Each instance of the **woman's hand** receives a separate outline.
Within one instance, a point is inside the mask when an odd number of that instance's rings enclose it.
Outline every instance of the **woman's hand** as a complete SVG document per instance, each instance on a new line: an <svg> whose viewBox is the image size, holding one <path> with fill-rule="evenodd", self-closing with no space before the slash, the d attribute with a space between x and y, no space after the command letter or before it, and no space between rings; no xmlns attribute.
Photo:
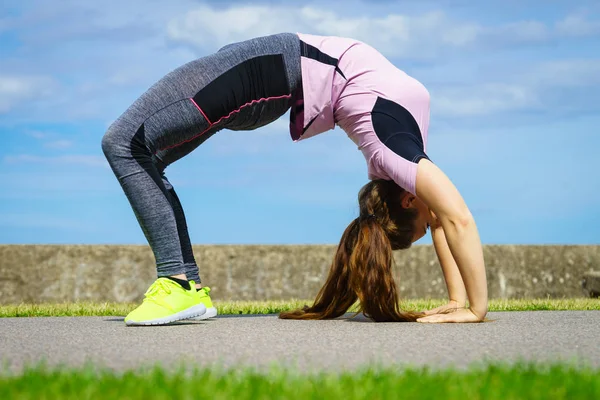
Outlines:
<svg viewBox="0 0 600 400"><path fill-rule="evenodd" d="M453 300L451 300L446 304L441 306L430 310L426 310L422 312L427 316L431 315L440 314L445 314L454 312L465 307L465 303L463 302L462 304L457 301Z"/></svg>
<svg viewBox="0 0 600 400"><path fill-rule="evenodd" d="M456 311L444 314L437 314L431 315L417 319L417 322L426 323L468 323L481 322L484 320L480 318L469 309L467 308L462 308Z"/></svg>

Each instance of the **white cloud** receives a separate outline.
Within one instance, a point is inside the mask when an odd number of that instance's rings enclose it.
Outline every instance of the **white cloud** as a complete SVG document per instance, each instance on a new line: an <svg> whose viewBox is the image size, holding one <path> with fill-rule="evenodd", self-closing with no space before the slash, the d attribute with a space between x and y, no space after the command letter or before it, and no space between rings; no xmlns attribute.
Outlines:
<svg viewBox="0 0 600 400"><path fill-rule="evenodd" d="M223 46L229 43L281 32L297 32L350 37L369 43L386 55L416 59L426 57L439 58L448 53L448 49L469 48L488 51L492 48L525 44L541 43L565 36L580 36L593 35L600 32L600 21L590 21L579 15L571 15L553 25L534 20L515 21L501 25L491 26L452 17L440 10L408 15L390 12L387 16L351 16L322 6L276 6L254 5L218 8L207 5L201 5L173 19L168 23L167 34L171 40L192 44L204 49Z"/></svg>
<svg viewBox="0 0 600 400"><path fill-rule="evenodd" d="M72 140L62 139L60 134L53 132L49 131L31 130L26 130L22 133L37 140L42 143L45 148L54 149L66 149L71 147L75 144Z"/></svg>
<svg viewBox="0 0 600 400"><path fill-rule="evenodd" d="M520 42L526 43L531 42L542 42L550 38L551 34L551 31L546 24L538 21L533 21L519 21L510 23L503 26L488 28L486 33L489 37L493 37L496 42L507 42L509 43Z"/></svg>
<svg viewBox="0 0 600 400"><path fill-rule="evenodd" d="M34 130L32 131L24 131L25 135L32 137L36 139L43 139L49 136L47 132L38 131Z"/></svg>
<svg viewBox="0 0 600 400"><path fill-rule="evenodd" d="M600 34L600 20L588 20L586 13L575 13L565 17L564 19L556 23L555 27L557 33L561 35L578 37L585 36L591 36Z"/></svg>
<svg viewBox="0 0 600 400"><path fill-rule="evenodd" d="M56 85L55 81L51 77L36 76L0 75L0 113L5 113L9 111L19 104L32 98L48 96L55 89Z"/></svg>
<svg viewBox="0 0 600 400"><path fill-rule="evenodd" d="M73 230L81 232L89 232L93 231L93 227L89 226L89 224L83 223L80 220L65 218L58 216L43 214L20 213L18 214L0 214L0 227L15 228L41 228L62 229Z"/></svg>
<svg viewBox="0 0 600 400"><path fill-rule="evenodd" d="M36 163L54 165L75 165L84 166L110 168L105 158L100 156L86 155L73 155L51 156L41 156L26 154L21 154L19 155L4 156L4 162L8 164L27 164Z"/></svg>
<svg viewBox="0 0 600 400"><path fill-rule="evenodd" d="M210 2L201 3L185 0L169 3L135 0L123 3L99 4L67 0L58 4L35 1L25 4L26 11L20 16L2 20L3 25L11 29L23 44L22 49L36 54L37 62L14 56L3 61L3 70L16 72L0 76L0 113L10 112L11 122L97 120L111 122L152 83L177 66L229 43L278 32L302 32L353 37L371 44L402 68L411 68L410 60L435 60L440 69L439 82L428 86L438 97L431 100L441 113L447 115L490 115L495 112L528 109L540 105L541 77L547 77L548 87L558 88L556 81L582 80L581 75L589 76L589 82L596 82L599 75L590 67L566 65L553 65L526 81L509 74L506 70L517 66L516 57L507 52L507 58L497 63L497 71L489 71L480 84L465 73L460 80L445 68L451 60L464 60L473 71L478 69L483 56L496 55L496 49L510 50L516 46L549 42L559 37L571 37L597 34L599 22L582 12L571 14L557 22L525 20L493 25L481 23L441 9L423 12L390 6L388 12L375 14L375 7L368 10L339 7L339 3L309 3L305 6L295 3L256 4L238 3L222 7ZM44 65L47 74L69 77L69 84L64 83L58 91L56 82L37 75L36 65ZM287 129L287 121L276 122L278 130ZM60 45L47 46L47 41L58 41ZM28 104L28 109L16 108L20 104ZM465 86L447 86L451 81ZM145 3L144 13L137 12ZM62 18L68 12L69 18Z"/></svg>
<svg viewBox="0 0 600 400"><path fill-rule="evenodd" d="M563 88L568 87L588 87L600 85L600 59L566 59L541 63L533 68L527 73L525 78L533 85L540 86Z"/></svg>
<svg viewBox="0 0 600 400"><path fill-rule="evenodd" d="M69 148L73 146L73 142L69 140L58 140L50 142L49 142L44 145L45 147L55 149L64 149Z"/></svg>
<svg viewBox="0 0 600 400"><path fill-rule="evenodd" d="M55 165L45 164L43 169L39 164L32 165L28 163L14 164L7 164L3 163L0 167L0 179L9 190L0 191L0 200L7 199L19 200L24 199L32 200L55 199L62 199L68 201L74 201L86 197L101 195L108 193L119 194L122 190L113 173L105 168L99 167L86 168L71 164L61 164Z"/></svg>
<svg viewBox="0 0 600 400"><path fill-rule="evenodd" d="M502 112L536 108L541 107L541 102L534 90L530 87L523 85L500 83L488 83L480 85L466 85L442 89L438 91L432 91L432 111L441 116L450 116L455 117L491 115Z"/></svg>
<svg viewBox="0 0 600 400"><path fill-rule="evenodd" d="M9 19L5 17L6 18L0 18L0 33L1 33L8 30L10 28Z"/></svg>
<svg viewBox="0 0 600 400"><path fill-rule="evenodd" d="M256 36L260 36L284 31L295 25L292 13L282 12L285 8L277 7L273 9L266 6L253 6L233 7L226 9L215 9L206 5L202 5L170 21L167 27L167 36L173 40L191 43L203 47L213 45L219 47L234 41L243 40Z"/></svg>
<svg viewBox="0 0 600 400"><path fill-rule="evenodd" d="M388 55L420 58L424 56L433 56L435 50L443 46L461 47L471 44L476 38L482 28L472 23L456 23L450 19L441 11L431 12L416 16L392 14L382 17L348 17L326 9L307 6L302 8L290 6L247 6L218 9L206 5L202 5L180 17L175 18L168 23L167 35L172 40L189 43L203 48L220 47L229 43L281 32L300 32L348 37L352 37L370 44Z"/></svg>
<svg viewBox="0 0 600 400"><path fill-rule="evenodd" d="M479 66L478 71L468 68L461 70L461 66L450 68L447 65L445 73L452 75L452 79L445 83L439 76L445 72L439 68L421 70L415 75L423 76L425 80L435 78L438 82L430 87L433 115L446 117L487 116L501 113L531 111L547 113L556 113L555 105L559 98L563 98L562 109L567 106L572 110L598 108L598 97L596 88L600 85L600 59L566 59L554 61L548 61L530 65L511 70L507 69L501 71L487 70L487 66ZM470 80L478 83L464 84ZM496 75L494 79L489 78Z"/></svg>

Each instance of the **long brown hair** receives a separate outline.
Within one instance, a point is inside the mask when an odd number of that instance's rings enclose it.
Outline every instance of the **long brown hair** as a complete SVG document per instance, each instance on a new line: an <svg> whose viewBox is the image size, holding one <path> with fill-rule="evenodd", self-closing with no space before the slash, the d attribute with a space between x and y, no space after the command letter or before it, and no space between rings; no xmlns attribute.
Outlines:
<svg viewBox="0 0 600 400"><path fill-rule="evenodd" d="M401 201L404 190L392 181L380 180L373 180L361 188L358 198L360 211L359 217L353 220L343 233L326 281L312 306L279 314L281 319L303 319L308 320L337 318L342 315L358 300L363 314L377 322L396 321L414 321L423 314L412 312L402 312L399 308L396 285L392 274L393 250L405 249L411 246L414 233L414 222L417 215L417 210L402 208Z"/></svg>

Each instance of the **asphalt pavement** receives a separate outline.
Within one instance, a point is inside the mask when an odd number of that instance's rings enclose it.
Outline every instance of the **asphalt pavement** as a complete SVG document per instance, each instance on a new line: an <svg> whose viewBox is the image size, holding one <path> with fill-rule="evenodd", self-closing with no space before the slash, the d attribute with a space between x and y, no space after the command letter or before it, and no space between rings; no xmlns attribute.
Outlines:
<svg viewBox="0 0 600 400"><path fill-rule="evenodd" d="M255 367L266 370L273 365L283 365L304 371L355 369L370 366L429 366L433 368L478 366L490 361L513 363L520 360L541 362L562 360L570 363L600 367L600 311L540 311L536 312L492 312L487 315L493 322L466 324L373 323L363 317L328 321L301 321L279 320L275 315L243 316L222 316L202 322L183 321L170 326L126 327L122 317L62 317L0 318L0 361L14 371L19 371L26 365L44 360L51 365L81 366L91 360L95 365L121 371L159 364L168 368L185 366Z"/></svg>

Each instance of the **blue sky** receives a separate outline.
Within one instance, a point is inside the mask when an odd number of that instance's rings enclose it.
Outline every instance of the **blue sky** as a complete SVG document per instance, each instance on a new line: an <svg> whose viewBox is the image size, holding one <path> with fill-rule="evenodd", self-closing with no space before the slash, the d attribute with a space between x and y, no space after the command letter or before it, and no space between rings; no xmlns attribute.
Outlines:
<svg viewBox="0 0 600 400"><path fill-rule="evenodd" d="M496 1L477 6L471 1L305 1L160 1L148 0L85 2L70 0L56 2L19 0L0 3L0 182L0 243L146 244L144 236L126 199L103 156L99 143L106 129L141 93L167 72L188 61L213 52L226 43L283 31L355 37L376 47L397 66L422 82L431 92L430 158L447 173L462 193L476 219L484 244L600 244L600 79L600 5L595 1L546 1ZM169 167L166 171L184 206L193 243L204 244L330 244L337 243L345 227L357 214L357 192L367 181L366 163L362 155L339 127L298 144L289 138L286 115L271 125L252 132L221 131L188 156ZM428 236L418 243L432 243Z"/></svg>

